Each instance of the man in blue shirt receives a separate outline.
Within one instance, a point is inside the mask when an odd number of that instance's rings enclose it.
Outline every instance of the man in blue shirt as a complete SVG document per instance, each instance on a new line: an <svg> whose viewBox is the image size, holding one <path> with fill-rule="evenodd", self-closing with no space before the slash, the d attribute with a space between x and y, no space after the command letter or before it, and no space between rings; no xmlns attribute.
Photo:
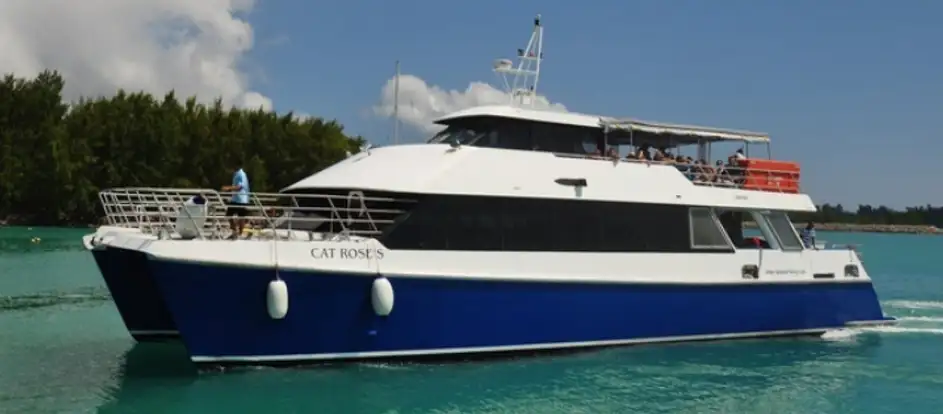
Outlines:
<svg viewBox="0 0 943 414"><path fill-rule="evenodd" d="M806 248L811 249L816 249L815 242L816 236L814 223L810 221L805 228L800 234L802 241Z"/></svg>
<svg viewBox="0 0 943 414"><path fill-rule="evenodd" d="M240 166L233 174L232 185L222 187L222 191L230 192L234 192L226 212L226 216L233 217L230 222L233 231L230 239L236 239L242 234L245 223L245 218L239 218L248 216L249 196L249 180L247 175Z"/></svg>

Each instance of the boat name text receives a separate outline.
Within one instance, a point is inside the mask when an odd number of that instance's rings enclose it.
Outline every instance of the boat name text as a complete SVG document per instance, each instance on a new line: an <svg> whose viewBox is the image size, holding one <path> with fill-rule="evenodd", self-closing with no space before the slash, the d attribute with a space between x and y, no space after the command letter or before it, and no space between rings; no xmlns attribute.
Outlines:
<svg viewBox="0 0 943 414"><path fill-rule="evenodd" d="M361 248L314 248L309 252L314 259L329 259L356 260L383 259L385 255L385 250L381 249Z"/></svg>
<svg viewBox="0 0 943 414"><path fill-rule="evenodd" d="M803 269L783 269L781 270L778 269L774 270L765 270L764 274L771 275L803 275L807 273L807 271Z"/></svg>

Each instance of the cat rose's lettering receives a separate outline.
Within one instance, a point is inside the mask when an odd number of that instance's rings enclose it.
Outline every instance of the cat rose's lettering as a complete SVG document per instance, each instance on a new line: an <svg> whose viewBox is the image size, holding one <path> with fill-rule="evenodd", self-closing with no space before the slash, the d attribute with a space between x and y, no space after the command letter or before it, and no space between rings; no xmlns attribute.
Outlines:
<svg viewBox="0 0 943 414"><path fill-rule="evenodd" d="M386 252L382 249L358 248L335 248L315 248L310 251L311 256L315 259L330 259L353 260L358 260L383 259Z"/></svg>

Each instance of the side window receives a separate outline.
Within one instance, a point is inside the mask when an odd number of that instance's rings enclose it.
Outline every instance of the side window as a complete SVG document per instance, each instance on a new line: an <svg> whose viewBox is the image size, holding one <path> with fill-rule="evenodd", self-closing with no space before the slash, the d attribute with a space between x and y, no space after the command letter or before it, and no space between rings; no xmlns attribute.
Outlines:
<svg viewBox="0 0 943 414"><path fill-rule="evenodd" d="M730 243L718 221L710 208L693 207L689 209L690 221L691 247L698 249L730 249Z"/></svg>
<svg viewBox="0 0 943 414"><path fill-rule="evenodd" d="M383 237L382 243L393 249L468 250L631 252L687 252L692 250L688 207L673 205L607 203L588 201L485 197L470 197L438 195L424 198L408 217ZM715 218L709 213L706 227L709 237L705 243L712 244L715 251L732 250L723 233L719 232Z"/></svg>
<svg viewBox="0 0 943 414"><path fill-rule="evenodd" d="M774 231L780 243L780 247L784 250L788 251L803 250L803 244L796 233L793 225L786 214L782 212L771 212L764 215L770 226Z"/></svg>

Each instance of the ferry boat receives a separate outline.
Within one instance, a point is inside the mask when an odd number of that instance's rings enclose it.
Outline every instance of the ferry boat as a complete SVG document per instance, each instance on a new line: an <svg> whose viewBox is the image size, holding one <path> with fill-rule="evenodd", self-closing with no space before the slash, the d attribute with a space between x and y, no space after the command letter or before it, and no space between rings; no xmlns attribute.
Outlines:
<svg viewBox="0 0 943 414"><path fill-rule="evenodd" d="M274 194L250 194L253 230L249 236L232 241L225 209L229 195L210 189L125 188L102 191L101 198L109 225L86 237L129 330L140 340L142 331L178 332L194 362L210 364L266 364L368 359L448 357L649 343L820 334L833 329L894 322L884 315L868 274L855 250L806 248L798 236L788 213L816 211L811 198L800 191L798 164L753 156L750 147L770 147L768 134L651 122L533 109L542 51L543 28L538 15L527 47L518 51L518 65L499 59L494 70L514 79L510 104L469 108L437 119L445 128L427 142L365 149ZM695 149L699 158L710 159L712 143L741 142L746 153L730 160L728 177L705 165L625 157L624 152L648 148ZM743 222L756 222L760 237L744 237Z"/></svg>

